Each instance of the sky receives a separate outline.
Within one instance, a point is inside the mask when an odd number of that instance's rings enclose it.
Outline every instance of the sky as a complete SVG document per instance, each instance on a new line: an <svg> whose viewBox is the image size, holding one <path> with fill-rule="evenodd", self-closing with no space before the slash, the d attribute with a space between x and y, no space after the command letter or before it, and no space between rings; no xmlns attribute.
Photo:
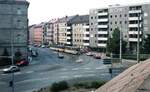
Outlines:
<svg viewBox="0 0 150 92"><path fill-rule="evenodd" d="M30 4L28 9L29 25L36 24L43 22L46 22L54 18L60 18L66 16L77 15L75 14L83 15L88 14L90 9L96 8L107 7L108 5L112 5L117 4L124 5L137 3L141 3L150 2L150 0L26 0L31 3Z"/></svg>

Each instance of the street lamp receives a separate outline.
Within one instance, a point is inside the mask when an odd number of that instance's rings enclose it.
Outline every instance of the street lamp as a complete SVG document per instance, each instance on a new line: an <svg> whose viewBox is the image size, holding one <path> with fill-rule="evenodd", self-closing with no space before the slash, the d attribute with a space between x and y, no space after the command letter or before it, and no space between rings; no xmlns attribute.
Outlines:
<svg viewBox="0 0 150 92"><path fill-rule="evenodd" d="M120 61L122 64L122 25L121 23L120 30Z"/></svg>
<svg viewBox="0 0 150 92"><path fill-rule="evenodd" d="M139 58L140 56L139 57L140 51L140 45L139 47L140 41L140 33L141 29L140 28L140 24L142 26L140 22L140 19L142 12L140 13L138 13L138 32L137 36L138 40L137 43L137 62L139 63L140 62Z"/></svg>

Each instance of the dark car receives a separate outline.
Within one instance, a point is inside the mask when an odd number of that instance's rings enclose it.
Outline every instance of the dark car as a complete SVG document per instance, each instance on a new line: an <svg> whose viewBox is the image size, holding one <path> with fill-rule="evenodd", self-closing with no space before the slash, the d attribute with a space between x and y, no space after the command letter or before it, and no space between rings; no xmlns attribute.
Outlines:
<svg viewBox="0 0 150 92"><path fill-rule="evenodd" d="M17 63L17 66L25 66L29 65L29 62L25 60L21 60L21 61Z"/></svg>

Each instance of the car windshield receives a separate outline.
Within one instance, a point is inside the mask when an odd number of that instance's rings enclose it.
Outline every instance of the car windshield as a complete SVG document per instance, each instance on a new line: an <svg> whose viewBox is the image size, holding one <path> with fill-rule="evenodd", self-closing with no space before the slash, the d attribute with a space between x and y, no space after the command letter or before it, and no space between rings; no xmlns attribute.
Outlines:
<svg viewBox="0 0 150 92"><path fill-rule="evenodd" d="M145 80L149 80L147 76L150 75L149 71L144 69L149 69L150 63L146 63L146 65L141 65L145 60L150 58L150 0L0 0L0 92L82 92L122 92L137 89L135 92L141 90L143 91L149 89ZM135 69L135 67L140 67L140 69ZM135 70L139 72L132 72ZM103 89L109 89L104 91Z"/></svg>

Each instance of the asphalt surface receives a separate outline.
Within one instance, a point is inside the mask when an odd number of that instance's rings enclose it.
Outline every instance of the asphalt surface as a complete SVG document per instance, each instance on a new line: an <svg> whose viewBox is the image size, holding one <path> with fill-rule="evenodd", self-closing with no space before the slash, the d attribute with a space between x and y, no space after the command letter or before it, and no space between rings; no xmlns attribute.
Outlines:
<svg viewBox="0 0 150 92"><path fill-rule="evenodd" d="M59 59L58 57L58 53L47 48L36 48L39 54L39 56L35 58L31 61L29 66L21 67L21 71L14 74L15 76L15 92L31 92L38 89L49 85L55 82L63 80L67 80L80 78L84 79L91 78L97 78L109 80L111 77L111 76L108 72L108 66L104 65L103 64L102 60L98 59L94 59L93 57L87 56L85 54L81 55L72 55L63 53L64 57L63 59ZM9 82L12 78L12 75L10 74L4 74L2 73L2 69L0 69L0 92L12 92L11 89L11 87L9 87ZM81 63L74 62L79 59L83 59L83 62Z"/></svg>

